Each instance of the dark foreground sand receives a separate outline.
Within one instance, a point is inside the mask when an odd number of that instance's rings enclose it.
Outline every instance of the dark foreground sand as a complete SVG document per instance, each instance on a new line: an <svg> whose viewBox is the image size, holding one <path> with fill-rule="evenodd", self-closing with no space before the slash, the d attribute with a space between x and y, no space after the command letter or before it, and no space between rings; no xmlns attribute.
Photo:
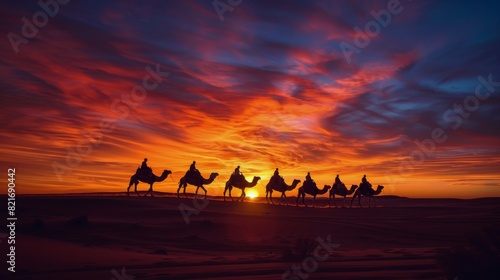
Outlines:
<svg viewBox="0 0 500 280"><path fill-rule="evenodd" d="M450 248L470 244L471 239L482 238L490 232L500 232L500 199L459 200L455 199L411 199L380 196L377 208L310 208L252 203L223 202L216 198L186 223L179 209L181 203L194 208L193 199L168 197L127 197L122 194L98 194L92 195L40 196L17 196L17 229L16 273L5 274L6 242L1 242L3 266L1 275L7 275L7 279L118 279L282 279L282 275L294 265L301 265L307 256L314 256L318 237L341 245L324 260L315 263L309 258L309 272L302 271L302 277L309 279L444 279L448 277L436 260L440 248ZM327 254L325 250L319 250L323 258ZM301 279L291 274L287 279ZM325 206L325 201L319 201L318 206Z"/></svg>

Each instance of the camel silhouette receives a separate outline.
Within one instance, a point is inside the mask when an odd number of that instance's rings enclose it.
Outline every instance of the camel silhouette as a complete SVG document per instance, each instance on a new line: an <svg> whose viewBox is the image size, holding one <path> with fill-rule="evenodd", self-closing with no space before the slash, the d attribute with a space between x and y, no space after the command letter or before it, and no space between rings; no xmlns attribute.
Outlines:
<svg viewBox="0 0 500 280"><path fill-rule="evenodd" d="M224 201L226 201L226 191L229 191L229 197L230 197L232 201L234 201L231 195L231 192L233 187L238 188L242 190L242 194L241 195L237 200L238 202L241 198L242 203L243 202L245 195L246 197L245 188L251 188L255 186L261 178L255 175L252 181L253 182L248 182L243 175L231 175L231 176L227 182L226 181L224 192Z"/></svg>
<svg viewBox="0 0 500 280"><path fill-rule="evenodd" d="M296 188L296 187L301 181L297 179L293 180L292 184L291 185L287 185L282 177L279 177L279 180L273 180L272 178L266 186L266 200L269 204L268 196L269 197L272 204L274 204L272 196L273 190L280 192L281 192L282 196L281 194L279 205L281 205L281 200L286 199L286 195L285 193L286 191L290 191Z"/></svg>
<svg viewBox="0 0 500 280"><path fill-rule="evenodd" d="M303 183L303 184L299 189L296 201L296 205L298 206L299 198L302 197L302 202L307 208L307 204L305 202L305 194L308 194L313 196L313 208L316 196L317 195L325 194L331 187L332 186L325 185L323 189L321 190L317 187L316 183L308 182L307 181Z"/></svg>
<svg viewBox="0 0 500 280"><path fill-rule="evenodd" d="M362 207L361 202L361 196L367 196L369 197L368 208L369 206L372 198L374 202L374 206L376 206L375 198L374 197L375 195L379 195L384 187L385 186L378 185L377 189L373 191L373 188L369 187L365 188L359 187L361 188L356 189L351 201L350 207L352 207L353 200L357 197L358 197L358 203L360 207Z"/></svg>
<svg viewBox="0 0 500 280"><path fill-rule="evenodd" d="M177 192L177 197L179 197L179 192L181 188L183 188L183 192L186 197L187 197L186 190L187 185L189 184L193 185L197 187L195 192L196 196L200 187L205 193L205 199L207 195L207 191L203 186L203 185L207 185L212 183L219 174L215 172L211 173L209 178L207 179L203 178L201 174L198 172L193 172L193 175L187 174L191 172L189 171L187 172L186 172L185 176L181 178L179 182L179 186Z"/></svg>
<svg viewBox="0 0 500 280"><path fill-rule="evenodd" d="M335 199L335 195L343 196L344 198L343 203L344 201L343 207L346 207L346 196L349 195L353 194L358 187L357 185L352 185L350 189L348 190L344 183L340 184L336 184L334 183L332 188L330 189L329 194L329 207L331 207L331 200L333 196L334 207L338 207L336 205Z"/></svg>
<svg viewBox="0 0 500 280"><path fill-rule="evenodd" d="M140 195L137 190L137 186L139 183L139 181L146 183L147 183L151 186L144 196L147 196L148 192L149 193L153 196L153 184L156 182L161 182L165 180L168 176L168 175L172 173L170 170L164 170L161 176L159 177L151 173L149 173L149 170L146 170L138 168L135 174L131 176L128 188L127 189L127 196L129 196L129 192L130 188L131 187L133 183L135 186L134 190L137 195L140 196Z"/></svg>

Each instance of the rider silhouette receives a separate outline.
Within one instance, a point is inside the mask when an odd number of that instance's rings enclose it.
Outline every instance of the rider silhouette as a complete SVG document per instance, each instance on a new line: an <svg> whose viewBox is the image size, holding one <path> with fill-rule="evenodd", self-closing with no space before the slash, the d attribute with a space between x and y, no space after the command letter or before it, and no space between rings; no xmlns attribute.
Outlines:
<svg viewBox="0 0 500 280"><path fill-rule="evenodd" d="M362 188L367 191L372 185L367 181L366 176L365 174L361 180L362 181L361 185L361 189Z"/></svg>
<svg viewBox="0 0 500 280"><path fill-rule="evenodd" d="M240 170L240 166L237 166L237 169L236 167L233 173L233 175L237 176L241 175Z"/></svg>
<svg viewBox="0 0 500 280"><path fill-rule="evenodd" d="M343 184L339 177L339 176L337 173L335 180L335 185L339 186Z"/></svg>
<svg viewBox="0 0 500 280"><path fill-rule="evenodd" d="M196 165L196 161L193 161L191 165L190 166L189 171L194 172L198 172L198 170L195 165Z"/></svg>
<svg viewBox="0 0 500 280"><path fill-rule="evenodd" d="M310 172L308 172L306 176L307 177L305 177L307 182L312 182L312 179L310 175Z"/></svg>
<svg viewBox="0 0 500 280"><path fill-rule="evenodd" d="M280 169L276 168L272 177L271 178L271 184L276 184L278 183L280 179L279 170Z"/></svg>
<svg viewBox="0 0 500 280"><path fill-rule="evenodd" d="M152 172L152 168L147 165L147 158L144 158L144 160L141 165L140 169L144 171L143 172L147 175L145 176L151 177L153 176Z"/></svg>
<svg viewBox="0 0 500 280"><path fill-rule="evenodd" d="M149 159L145 158L144 159L144 160L141 165L141 169L150 169L147 165L147 160Z"/></svg>
<svg viewBox="0 0 500 280"><path fill-rule="evenodd" d="M238 181L242 181L243 179L243 177L241 173L240 172L240 166L238 165L235 169L231 177L234 179L232 180Z"/></svg>
<svg viewBox="0 0 500 280"><path fill-rule="evenodd" d="M316 186L314 180L312 180L310 173L311 172L308 172L305 178L307 179L305 180L304 184L306 187L307 188L312 188Z"/></svg>

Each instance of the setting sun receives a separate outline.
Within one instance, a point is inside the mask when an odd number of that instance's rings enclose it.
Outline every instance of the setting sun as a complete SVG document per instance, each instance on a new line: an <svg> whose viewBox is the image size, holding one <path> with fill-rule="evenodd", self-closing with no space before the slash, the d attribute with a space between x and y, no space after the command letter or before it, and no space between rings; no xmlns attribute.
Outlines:
<svg viewBox="0 0 500 280"><path fill-rule="evenodd" d="M255 189L250 189L252 190L248 190L246 193L246 196L252 199L253 199L259 196L258 190L257 192Z"/></svg>

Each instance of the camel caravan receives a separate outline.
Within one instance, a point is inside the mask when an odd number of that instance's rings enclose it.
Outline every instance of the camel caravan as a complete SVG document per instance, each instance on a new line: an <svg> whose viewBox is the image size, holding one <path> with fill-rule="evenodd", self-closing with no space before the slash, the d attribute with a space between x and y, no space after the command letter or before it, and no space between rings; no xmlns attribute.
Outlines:
<svg viewBox="0 0 500 280"><path fill-rule="evenodd" d="M353 185L348 189L337 175L332 185L324 185L322 189L317 186L315 181L311 177L310 172L308 172L304 181L298 189L296 201L296 206L299 206L299 200L306 208L305 197L307 194L313 197L312 207L314 207L316 196L328 193L329 200L327 205L331 207L332 201L335 208L337 208L335 199L335 195L343 197L343 205L340 207L346 207L346 197L352 195L350 206L351 208L355 199L358 198L358 205L362 208L361 200L361 196L369 197L368 206L370 206L372 199L374 206L376 206L375 197L382 192L384 186L379 185L374 190L364 174L359 185ZM134 191L139 197L140 195L137 189L138 182L143 182L149 184L149 188L144 196L150 195L153 196L153 184L156 182L163 182L172 172L169 170L164 170L160 176L155 175L147 164L147 158L145 158L141 165L131 177L127 192L127 196L129 196L131 186L134 185ZM197 195L200 188L204 191L204 197L207 198L207 190L203 185L209 185L216 179L219 174L215 172L211 173L208 178L204 178L196 167L196 163L194 160L189 169L182 178L178 181L177 197L179 197L181 188L185 197L188 197L186 193L186 186L191 185L196 187L195 195ZM231 194L233 188L237 188L242 191L241 196L235 201L243 201L246 196L245 189L255 187L262 177L256 176L253 177L252 181L248 181L240 171L240 166L237 166L234 171L226 182L223 194L225 202L227 193L232 202L234 200ZM287 199L286 192L296 189L301 180L294 179L291 184L287 184L282 176L280 176L278 168L276 169L266 186L266 199L267 203L274 204L273 197L273 190L281 193L279 205Z"/></svg>

